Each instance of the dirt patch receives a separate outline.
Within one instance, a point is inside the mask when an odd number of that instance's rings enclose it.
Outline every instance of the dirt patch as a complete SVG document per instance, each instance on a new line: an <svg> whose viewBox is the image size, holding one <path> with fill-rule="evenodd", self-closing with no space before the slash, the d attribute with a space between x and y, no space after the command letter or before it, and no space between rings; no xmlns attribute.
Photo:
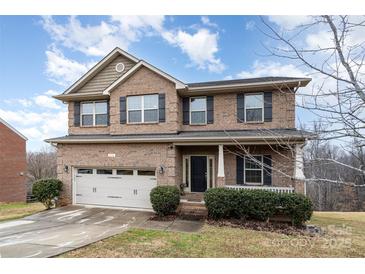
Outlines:
<svg viewBox="0 0 365 274"><path fill-rule="evenodd" d="M311 236L312 234L307 231L306 226L298 227L292 226L286 223L276 223L264 222L244 220L233 219L217 220L208 219L207 224L221 227L226 226L236 228L242 228L255 230L257 231L274 232L287 235L302 235Z"/></svg>
<svg viewBox="0 0 365 274"><path fill-rule="evenodd" d="M162 216L155 215L150 217L149 220L156 221L160 221L165 222L174 221L177 217L177 215L175 214L172 215Z"/></svg>

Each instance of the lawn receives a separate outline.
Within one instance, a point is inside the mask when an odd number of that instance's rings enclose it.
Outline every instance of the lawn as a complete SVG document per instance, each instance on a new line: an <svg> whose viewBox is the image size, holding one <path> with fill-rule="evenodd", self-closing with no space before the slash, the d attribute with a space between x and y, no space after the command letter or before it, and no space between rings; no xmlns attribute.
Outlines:
<svg viewBox="0 0 365 274"><path fill-rule="evenodd" d="M15 219L20 218L36 213L40 211L45 210L45 207L40 203L0 203L0 222L3 221Z"/></svg>
<svg viewBox="0 0 365 274"><path fill-rule="evenodd" d="M316 212L310 222L320 226L327 231L324 236L312 237L301 235L291 236L270 232L263 232L245 229L226 227L219 227L205 224L201 232L192 234L139 229L132 229L126 232L82 248L66 253L61 257L365 257L365 213Z"/></svg>

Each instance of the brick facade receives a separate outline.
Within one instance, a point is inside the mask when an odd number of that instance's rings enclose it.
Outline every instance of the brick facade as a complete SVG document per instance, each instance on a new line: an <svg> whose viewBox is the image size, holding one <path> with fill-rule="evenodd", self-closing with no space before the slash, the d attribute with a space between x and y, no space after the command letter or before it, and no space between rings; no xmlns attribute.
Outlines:
<svg viewBox="0 0 365 274"><path fill-rule="evenodd" d="M25 202L26 198L26 159L26 141L9 128L0 122L0 165L1 169L0 184L0 202Z"/></svg>

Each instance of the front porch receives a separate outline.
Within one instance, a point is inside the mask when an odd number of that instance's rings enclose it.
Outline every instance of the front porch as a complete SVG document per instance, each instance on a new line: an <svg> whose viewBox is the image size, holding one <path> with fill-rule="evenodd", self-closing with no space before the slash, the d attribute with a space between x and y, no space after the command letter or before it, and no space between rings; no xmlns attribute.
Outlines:
<svg viewBox="0 0 365 274"><path fill-rule="evenodd" d="M177 172L177 176L180 188L184 190L185 195L182 196L182 200L194 202L203 202L203 194L208 188L223 187L238 189L259 189L282 193L301 192L305 195L304 179L302 163L302 144L296 144L289 146L278 145L250 144L240 145L226 144L208 145L201 144L197 145L176 145L178 162L181 170Z"/></svg>

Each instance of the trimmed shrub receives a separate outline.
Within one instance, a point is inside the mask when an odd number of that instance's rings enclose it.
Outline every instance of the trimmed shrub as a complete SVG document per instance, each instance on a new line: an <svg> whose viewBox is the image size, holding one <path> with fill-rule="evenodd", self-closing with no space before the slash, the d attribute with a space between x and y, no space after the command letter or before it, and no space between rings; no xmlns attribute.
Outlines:
<svg viewBox="0 0 365 274"><path fill-rule="evenodd" d="M313 207L311 201L303 195L294 193L286 194L287 193L281 194L263 190L250 190L246 189L238 190L223 188L214 188L206 191L204 198L209 217L214 219L229 218L251 219L254 220L265 221L274 216L280 214L289 217L294 225L298 226L302 225L305 221L309 220L313 211Z"/></svg>
<svg viewBox="0 0 365 274"><path fill-rule="evenodd" d="M33 184L32 191L33 195L35 196L37 200L44 204L47 209L50 209L55 203L55 199L58 198L62 189L62 183L60 180L56 179L42 179L37 181Z"/></svg>
<svg viewBox="0 0 365 274"><path fill-rule="evenodd" d="M164 216L175 213L176 210L180 202L180 192L178 188L173 186L158 186L154 188L153 188L150 194L150 200L152 204L153 209L156 213L156 214L160 216Z"/></svg>

